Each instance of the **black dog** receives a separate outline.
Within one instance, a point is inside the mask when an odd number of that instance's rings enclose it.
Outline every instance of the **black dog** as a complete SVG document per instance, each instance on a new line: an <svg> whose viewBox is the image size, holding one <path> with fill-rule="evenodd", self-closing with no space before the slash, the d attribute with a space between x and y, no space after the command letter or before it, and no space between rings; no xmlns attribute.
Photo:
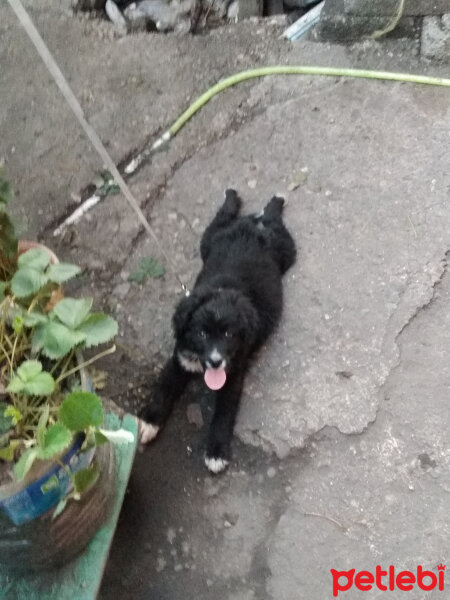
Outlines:
<svg viewBox="0 0 450 600"><path fill-rule="evenodd" d="M173 355L166 365L157 383L153 401L142 411L140 427L141 442L146 443L154 438L169 416L174 402L182 393L192 374L203 374L206 385L215 391L216 407L210 430L205 462L210 471L217 473L227 468L230 457L230 446L244 379L250 356L263 344L278 322L282 311L282 275L295 262L296 252L294 241L282 221L283 198L273 197L260 215L238 217L241 201L235 190L226 190L224 203L202 237L200 249L203 266L191 294L180 301L173 318L173 325L176 343Z"/></svg>

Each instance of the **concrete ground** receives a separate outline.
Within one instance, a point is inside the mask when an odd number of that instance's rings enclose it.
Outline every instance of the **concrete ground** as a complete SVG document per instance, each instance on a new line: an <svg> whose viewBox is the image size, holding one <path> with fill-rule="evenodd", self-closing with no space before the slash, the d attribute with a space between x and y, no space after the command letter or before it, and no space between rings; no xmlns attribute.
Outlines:
<svg viewBox="0 0 450 600"><path fill-rule="evenodd" d="M285 314L278 331L255 360L247 378L229 472L212 478L203 466L203 446L211 410L201 384L189 390L157 442L137 457L99 598L103 599L321 600L333 597L330 569L375 571L376 565L415 570L418 564L437 573L437 565L447 561L450 507L449 450L450 328L448 254L450 247L449 169L450 131L449 90L369 81L284 77L246 83L219 96L188 124L170 146L130 178L130 185L186 284L192 283L199 265L198 243L202 232L221 202L224 187L237 187L249 212L261 206L275 192L284 192L289 201L284 217L300 247L298 262L285 278ZM102 167L7 6L0 6L0 155L18 194L14 211L23 237L39 238L63 257L86 268L74 291L94 295L98 304L113 312L121 325L117 355L100 365L110 373L105 394L128 410L135 410L147 395L151 383L171 349L170 315L181 293L168 265L165 277L138 285L127 280L142 256L160 256L121 196L109 196L60 238L52 232L89 192L88 185ZM145 34L115 39L109 25L74 17L41 1L30 12L116 162L123 161L163 131L193 99L221 77L250 66L272 64L319 64L447 74L445 68L419 62L417 43L403 40L363 43L351 47L279 42L277 25L244 22L194 38ZM444 598L445 592L415 590L413 600ZM364 594L353 588L339 596L356 600ZM383 592L375 588L363 597L383 598ZM385 593L388 598L404 598L399 590Z"/></svg>

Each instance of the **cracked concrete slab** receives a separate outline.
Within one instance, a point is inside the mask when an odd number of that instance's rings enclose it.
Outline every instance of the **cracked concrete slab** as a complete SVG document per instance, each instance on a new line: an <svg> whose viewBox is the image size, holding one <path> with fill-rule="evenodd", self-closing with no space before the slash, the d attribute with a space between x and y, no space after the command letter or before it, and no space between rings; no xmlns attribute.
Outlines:
<svg viewBox="0 0 450 600"><path fill-rule="evenodd" d="M274 78L243 85L216 98L182 131L165 153L156 154L129 182L184 282L192 283L199 265L198 243L227 186L235 185L245 198L245 210L256 210L276 191L287 195L286 221L300 244L299 261L285 278L285 313L279 329L255 360L248 377L229 472L212 478L203 467L203 453L211 406L200 382L184 395L161 438L137 458L100 596L145 599L290 600L331 598L331 569L373 569L376 564L395 564L399 569L445 562L449 512L448 447L449 327L447 254L450 247L447 155L450 127L447 90L389 83L327 79ZM100 166L63 105L42 81L47 81L27 43L3 4L0 11L2 69L0 154L19 194L15 209L29 235L43 238L62 258L81 263L86 272L71 291L94 294L97 302L112 311L120 322L119 351L101 364L110 374L106 393L131 411L147 398L150 384L171 349L170 315L181 291L168 269L165 277L138 285L127 279L143 256L160 256L154 243L144 236L121 196L109 196L61 238L52 238L52 223L60 222L75 203L69 196L85 189ZM166 127L188 101L225 74L257 63L327 64L443 74L440 67L417 62L418 44L399 40L342 47L308 43L292 46L276 39L278 31L265 24L242 23L194 39L150 34L110 40L106 25L71 17L64 9L51 14L47 0L31 10L116 160L122 160ZM203 418L190 425L188 408L194 401Z"/></svg>
<svg viewBox="0 0 450 600"><path fill-rule="evenodd" d="M422 105L428 91L400 85L374 85L353 81L338 83L331 81L321 84L320 90L302 91L302 98L276 104L229 137L199 152L178 170L166 188L164 210L155 210L154 224L162 238L173 239L173 250L181 275L193 282L192 258L197 255L199 235L220 204L224 187L235 186L247 201L246 210L256 210L276 191L287 194L286 220L301 247L297 264L286 276L285 318L275 336L258 356L247 379L245 396L236 431L244 442L259 444L283 457L293 448L302 447L309 436L326 426L337 427L342 433L360 433L374 420L379 404L379 390L399 358L396 337L420 307L430 301L434 285L442 275L446 252L450 242L446 224L448 218L446 160L441 150L449 135L441 120L447 116L446 91L432 91L425 112ZM291 193L288 185L303 171L307 180ZM420 163L426 155L431 163L426 173L409 168ZM169 319L171 307L166 307L163 320ZM140 335L147 334L145 324Z"/></svg>
<svg viewBox="0 0 450 600"><path fill-rule="evenodd" d="M364 570L370 565L396 565L414 571L419 564L434 572L447 555L450 480L449 475L450 459L448 433L448 392L450 371L445 350L448 341L450 277L445 274L436 291L436 300L425 310L420 310L398 339L402 362L391 373L382 390L382 398L376 421L363 435L343 436L329 427L312 440L309 449L314 458L294 482L289 508L282 516L271 538L268 563L271 573L267 591L279 600L331 597L331 579L326 571L331 568L341 571L352 569ZM439 598L442 594L437 590L416 597L425 598ZM351 600L361 597L356 589L344 593ZM378 589L364 593L369 598L381 597Z"/></svg>

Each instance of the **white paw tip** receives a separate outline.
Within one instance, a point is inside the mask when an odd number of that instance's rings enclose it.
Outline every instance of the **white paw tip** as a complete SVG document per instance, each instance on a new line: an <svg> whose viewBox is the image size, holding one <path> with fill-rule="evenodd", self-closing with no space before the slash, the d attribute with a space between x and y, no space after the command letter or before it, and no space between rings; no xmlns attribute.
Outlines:
<svg viewBox="0 0 450 600"><path fill-rule="evenodd" d="M157 435L159 431L160 427L145 422L141 419L139 422L139 440L141 444L147 444L153 440Z"/></svg>
<svg viewBox="0 0 450 600"><path fill-rule="evenodd" d="M215 474L217 474L223 471L228 467L229 461L219 458L205 457L205 464L209 471Z"/></svg>

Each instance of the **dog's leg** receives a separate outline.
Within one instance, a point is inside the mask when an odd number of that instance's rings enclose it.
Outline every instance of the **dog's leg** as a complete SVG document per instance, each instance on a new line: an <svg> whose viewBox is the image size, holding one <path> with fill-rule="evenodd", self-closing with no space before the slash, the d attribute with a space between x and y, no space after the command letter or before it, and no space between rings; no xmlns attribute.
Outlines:
<svg viewBox="0 0 450 600"><path fill-rule="evenodd" d="M270 225L273 221L277 221L281 220L282 214L285 204L285 199L281 196L273 196L264 209L263 214L261 219L264 225Z"/></svg>
<svg viewBox="0 0 450 600"><path fill-rule="evenodd" d="M230 375L224 388L216 392L216 407L209 434L205 463L209 471L216 474L226 469L229 463L231 452L230 448L236 416L237 416L242 389L245 370L244 368L237 373Z"/></svg>
<svg viewBox="0 0 450 600"><path fill-rule="evenodd" d="M174 403L182 393L188 381L190 376L181 366L175 354L166 364L156 383L152 400L140 413L139 436L141 443L148 443L154 439L167 420L171 412Z"/></svg>
<svg viewBox="0 0 450 600"><path fill-rule="evenodd" d="M239 212L242 202L236 191L228 188L225 192L225 199L223 204L210 224L206 229L201 239L200 249L202 260L205 262L209 254L213 237L223 228L229 225L232 221L238 217Z"/></svg>
<svg viewBox="0 0 450 600"><path fill-rule="evenodd" d="M265 207L261 220L268 235L269 242L275 259L278 263L280 267L281 273L285 273L292 265L295 261L296 257L296 250L294 240L282 221L282 214L285 203L285 198L274 196Z"/></svg>

